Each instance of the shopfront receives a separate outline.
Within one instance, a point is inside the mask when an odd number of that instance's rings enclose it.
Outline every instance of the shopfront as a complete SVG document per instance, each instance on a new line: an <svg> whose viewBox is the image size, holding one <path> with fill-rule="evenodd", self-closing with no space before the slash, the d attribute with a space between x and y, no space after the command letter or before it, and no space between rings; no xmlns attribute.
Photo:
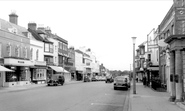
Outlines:
<svg viewBox="0 0 185 111"><path fill-rule="evenodd" d="M5 58L4 61L4 65L5 67L10 69L14 71L12 72L5 72L5 79L4 77L5 81L4 86L7 87L17 86L22 85L26 85L30 84L30 76L31 78L30 71L30 66L33 66L33 63L31 61L27 60L16 59L10 58Z"/></svg>
<svg viewBox="0 0 185 111"><path fill-rule="evenodd" d="M34 83L38 84L45 83L46 83L47 74L46 71L47 70L46 63L45 61L36 61L35 60L34 65L33 67L30 67L31 75L31 82Z"/></svg>

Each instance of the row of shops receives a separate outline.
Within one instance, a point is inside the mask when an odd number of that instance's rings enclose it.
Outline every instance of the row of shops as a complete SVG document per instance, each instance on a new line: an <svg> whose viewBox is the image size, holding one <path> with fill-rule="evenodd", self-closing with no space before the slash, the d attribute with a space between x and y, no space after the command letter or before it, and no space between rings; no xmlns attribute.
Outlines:
<svg viewBox="0 0 185 111"><path fill-rule="evenodd" d="M64 74L65 80L66 81L70 81L71 79L71 73L66 70L62 67L54 66L47 66L45 61L43 62L34 62L27 60L18 59L14 58L4 58L3 60L2 58L0 62L2 67L6 69L6 68L10 70L11 71L0 71L0 87L9 87L23 85L27 85L33 83L39 84L42 83L46 83L49 78L50 80L51 75L53 74L60 73Z"/></svg>

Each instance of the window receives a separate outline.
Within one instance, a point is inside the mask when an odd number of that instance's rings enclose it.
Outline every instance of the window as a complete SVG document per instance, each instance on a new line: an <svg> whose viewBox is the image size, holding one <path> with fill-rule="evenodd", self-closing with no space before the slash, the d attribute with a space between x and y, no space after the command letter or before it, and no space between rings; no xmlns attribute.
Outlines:
<svg viewBox="0 0 185 111"><path fill-rule="evenodd" d="M50 44L50 51L48 52L53 52L54 48L53 49L53 44Z"/></svg>
<svg viewBox="0 0 185 111"><path fill-rule="evenodd" d="M45 52L49 52L49 44L47 43L45 43Z"/></svg>
<svg viewBox="0 0 185 111"><path fill-rule="evenodd" d="M10 56L11 56L11 45L12 44L8 43L7 48L7 55Z"/></svg>
<svg viewBox="0 0 185 111"><path fill-rule="evenodd" d="M167 33L167 37L171 36L170 35L170 31L168 29Z"/></svg>
<svg viewBox="0 0 185 111"><path fill-rule="evenodd" d="M0 59L2 56L2 44L0 42Z"/></svg>
<svg viewBox="0 0 185 111"><path fill-rule="evenodd" d="M27 48L25 47L23 51L24 58L27 58Z"/></svg>
<svg viewBox="0 0 185 111"><path fill-rule="evenodd" d="M175 33L174 25L172 25L171 28L171 34L174 35Z"/></svg>
<svg viewBox="0 0 185 111"><path fill-rule="evenodd" d="M37 48L36 55L36 60L38 60L39 52L39 50Z"/></svg>
<svg viewBox="0 0 185 111"><path fill-rule="evenodd" d="M30 53L30 58L32 61L33 57L33 48L31 48Z"/></svg>
<svg viewBox="0 0 185 111"><path fill-rule="evenodd" d="M18 57L19 57L20 50L18 44L15 49L15 56Z"/></svg>
<svg viewBox="0 0 185 111"><path fill-rule="evenodd" d="M85 58L83 58L82 61L82 63L85 63Z"/></svg>
<svg viewBox="0 0 185 111"><path fill-rule="evenodd" d="M55 63L57 61L57 57L55 57Z"/></svg>

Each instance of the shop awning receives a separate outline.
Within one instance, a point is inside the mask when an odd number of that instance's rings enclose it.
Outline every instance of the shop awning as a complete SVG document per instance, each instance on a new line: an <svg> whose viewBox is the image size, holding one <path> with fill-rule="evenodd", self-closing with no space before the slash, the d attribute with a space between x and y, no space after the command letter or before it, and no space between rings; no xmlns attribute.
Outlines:
<svg viewBox="0 0 185 111"><path fill-rule="evenodd" d="M64 71L59 68L60 67L55 66L48 66L57 72L62 72Z"/></svg>
<svg viewBox="0 0 185 111"><path fill-rule="evenodd" d="M61 72L67 73L71 73L69 72L62 67L57 67L59 68L63 71Z"/></svg>
<svg viewBox="0 0 185 111"><path fill-rule="evenodd" d="M13 72L13 70L11 70L3 66L0 66L0 71L8 71Z"/></svg>
<svg viewBox="0 0 185 111"><path fill-rule="evenodd" d="M159 67L149 67L146 69L154 71L158 71L159 69Z"/></svg>

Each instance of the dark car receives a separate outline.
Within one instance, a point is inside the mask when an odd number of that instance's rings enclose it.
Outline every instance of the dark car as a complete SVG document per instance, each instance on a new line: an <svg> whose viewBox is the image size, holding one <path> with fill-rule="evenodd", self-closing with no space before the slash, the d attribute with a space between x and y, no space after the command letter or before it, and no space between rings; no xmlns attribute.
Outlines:
<svg viewBox="0 0 185 111"><path fill-rule="evenodd" d="M55 86L56 86L60 84L61 85L63 85L65 81L65 79L63 75L61 74L56 74L52 75L51 79L47 82L48 86L52 86L50 85Z"/></svg>
<svg viewBox="0 0 185 111"><path fill-rule="evenodd" d="M112 76L107 76L105 82L106 83L110 83L114 82L114 80Z"/></svg>
<svg viewBox="0 0 185 111"><path fill-rule="evenodd" d="M89 76L84 76L84 82L90 82L91 81Z"/></svg>

